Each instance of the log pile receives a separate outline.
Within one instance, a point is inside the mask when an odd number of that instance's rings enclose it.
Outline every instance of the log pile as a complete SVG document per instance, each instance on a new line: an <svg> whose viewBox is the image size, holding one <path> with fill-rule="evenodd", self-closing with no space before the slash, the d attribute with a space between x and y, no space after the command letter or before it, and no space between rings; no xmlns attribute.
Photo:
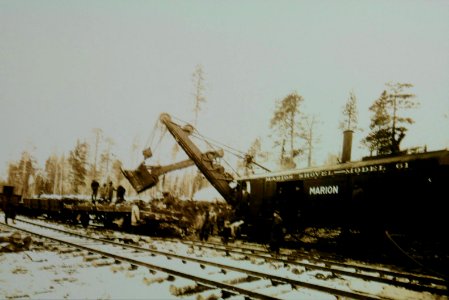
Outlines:
<svg viewBox="0 0 449 300"><path fill-rule="evenodd" d="M18 252L26 250L28 250L30 247L32 240L30 236L21 235L18 231L13 233L0 231L0 253L3 252Z"/></svg>

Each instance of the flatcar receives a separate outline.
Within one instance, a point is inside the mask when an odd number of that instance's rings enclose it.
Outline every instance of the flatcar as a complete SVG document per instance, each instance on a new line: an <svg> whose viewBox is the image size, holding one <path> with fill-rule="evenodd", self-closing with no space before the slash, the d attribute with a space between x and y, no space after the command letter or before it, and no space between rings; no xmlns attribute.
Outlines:
<svg viewBox="0 0 449 300"><path fill-rule="evenodd" d="M98 203L94 204L89 200L78 197L74 197L54 195L42 195L39 197L26 197L22 199L17 208L19 214L35 217L41 217L58 220L70 223L80 223L84 226L87 227L92 219L99 223L109 226L116 220L123 219L124 224L120 225L128 226L130 225L132 205L111 205Z"/></svg>
<svg viewBox="0 0 449 300"><path fill-rule="evenodd" d="M197 215L209 210L212 204L207 202L177 201L171 197L166 197L159 199L154 199L149 203L139 200L128 201L118 204L98 201L94 203L86 196L42 195L38 197L22 197L18 195L13 195L15 210L17 214L26 216L53 220L71 224L80 224L86 228L91 224L103 225L103 227L135 232L148 235L182 236L191 234L194 229L193 224L197 218ZM6 196L0 193L0 205Z"/></svg>

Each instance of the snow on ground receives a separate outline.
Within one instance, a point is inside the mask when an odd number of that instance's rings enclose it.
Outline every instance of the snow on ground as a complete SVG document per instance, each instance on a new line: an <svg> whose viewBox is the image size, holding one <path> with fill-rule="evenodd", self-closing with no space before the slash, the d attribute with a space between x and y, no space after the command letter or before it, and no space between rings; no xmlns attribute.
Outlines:
<svg viewBox="0 0 449 300"><path fill-rule="evenodd" d="M65 253L61 248L46 250L45 245L39 246L37 241L30 250L16 253L0 253L0 299L144 299L176 299L176 293L194 284L188 280L178 279L171 281L164 280L169 276L162 272L151 272L145 268L133 268L128 264L115 264L106 258L104 267L100 261L90 261L86 256L86 252ZM305 282L323 284L330 286L338 285L344 282L347 291L359 291L393 299L435 299L433 295L409 291L399 288L361 280L338 277L334 277L332 273L320 271L308 271L304 268L287 266L262 260L247 260L244 255L234 254L224 257L221 251L212 250L156 240L150 238L136 239L141 246L217 262L261 271L283 277L305 280ZM184 270L188 269L191 274L207 274L208 279L220 281L225 278L229 280L238 280L243 275L233 272L228 272L224 274L214 267L201 268L199 265L161 258L161 266ZM280 297L284 299L335 299L334 296L301 288L295 289L287 285L280 285L278 292L284 292ZM262 281L243 284L253 287L265 288ZM442 297L438 299L449 299Z"/></svg>
<svg viewBox="0 0 449 300"><path fill-rule="evenodd" d="M70 254L60 254L48 251L36 252L31 251L18 253L0 253L0 284L1 288L0 299L20 298L31 299L171 299L175 298L170 292L170 286L173 282L162 281L163 276L159 273L152 274L147 269L141 268L132 271L129 265L112 265L100 267L96 267L92 264L84 261L81 256L74 257Z"/></svg>
<svg viewBox="0 0 449 300"><path fill-rule="evenodd" d="M162 272L151 272L147 269L141 268L133 269L129 264L115 264L97 267L92 263L85 260L81 251L78 256L50 251L26 251L17 253L0 253L0 299L121 299L177 299L176 292L194 283L180 278L173 281L164 280L169 276ZM375 286L371 283L368 288L360 282L350 284L350 289L357 290L365 290L369 289L376 294L394 299L434 299L431 295L424 293L409 293L403 290L385 291L385 287ZM279 296L284 299L298 299L297 297L312 299L336 299L332 296L302 288L297 290L287 287L283 287L285 294ZM210 279L222 280L219 275L226 276L221 273L216 273L211 270L207 270L210 275ZM263 282L246 283L247 287L256 287L263 288ZM232 276L232 271L226 277ZM284 274L290 272L283 270ZM314 281L310 277L308 281Z"/></svg>

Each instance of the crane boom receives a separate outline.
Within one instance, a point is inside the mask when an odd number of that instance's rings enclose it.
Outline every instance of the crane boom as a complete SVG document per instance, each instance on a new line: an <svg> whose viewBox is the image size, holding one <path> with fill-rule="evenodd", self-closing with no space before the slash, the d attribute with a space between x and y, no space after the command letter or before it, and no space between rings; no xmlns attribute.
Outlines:
<svg viewBox="0 0 449 300"><path fill-rule="evenodd" d="M193 143L189 136L193 132L193 128L190 124L182 128L182 127L172 121L169 114L163 113L160 117L160 121L164 124L173 137L206 178L228 203L235 203L235 194L233 189L228 184L235 179L228 173L224 169L224 168L216 161L214 155L210 155L215 152L210 152L202 153L198 147ZM222 152L220 156L223 156Z"/></svg>

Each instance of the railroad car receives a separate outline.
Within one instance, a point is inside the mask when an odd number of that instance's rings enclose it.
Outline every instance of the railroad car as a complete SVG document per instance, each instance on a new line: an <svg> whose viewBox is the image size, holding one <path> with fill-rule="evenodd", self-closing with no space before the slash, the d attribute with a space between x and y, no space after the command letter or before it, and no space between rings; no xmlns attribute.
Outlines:
<svg viewBox="0 0 449 300"><path fill-rule="evenodd" d="M18 195L14 195L14 199L16 204L16 211L19 215L23 215L35 218L39 217L41 218L50 219L72 224L80 224L86 227L93 223L101 224L108 228L127 230L144 234L153 235L161 235L182 236L190 233L193 228L192 224L196 219L197 215L208 210L211 204L202 202L197 203L193 203L189 201L168 201L168 199L156 199L150 203L142 201L126 201L120 204L114 204L98 202L94 204L90 200L75 196L41 195L40 197L22 198ZM6 196L0 193L0 206ZM133 217L136 222L133 224Z"/></svg>
<svg viewBox="0 0 449 300"><path fill-rule="evenodd" d="M286 226L291 230L296 230L302 226L329 226L375 230L390 230L411 233L431 234L444 232L448 225L447 190L449 183L449 150L412 154L405 154L387 157L372 157L355 162L349 162L332 166L310 168L248 177L238 179L247 187L249 196L246 204L238 205L249 224L262 225L264 220L269 220L273 210L279 210Z"/></svg>
<svg viewBox="0 0 449 300"><path fill-rule="evenodd" d="M130 222L131 208L132 204L120 205L111 205L98 203L95 205L89 200L74 197L54 196L56 195L45 196L45 195L38 198L23 198L18 207L18 213L34 217L43 217L51 219L60 220L71 223L80 223L86 227L89 225L91 219L108 226L111 226L114 221L118 219L123 219L124 226L129 226Z"/></svg>

